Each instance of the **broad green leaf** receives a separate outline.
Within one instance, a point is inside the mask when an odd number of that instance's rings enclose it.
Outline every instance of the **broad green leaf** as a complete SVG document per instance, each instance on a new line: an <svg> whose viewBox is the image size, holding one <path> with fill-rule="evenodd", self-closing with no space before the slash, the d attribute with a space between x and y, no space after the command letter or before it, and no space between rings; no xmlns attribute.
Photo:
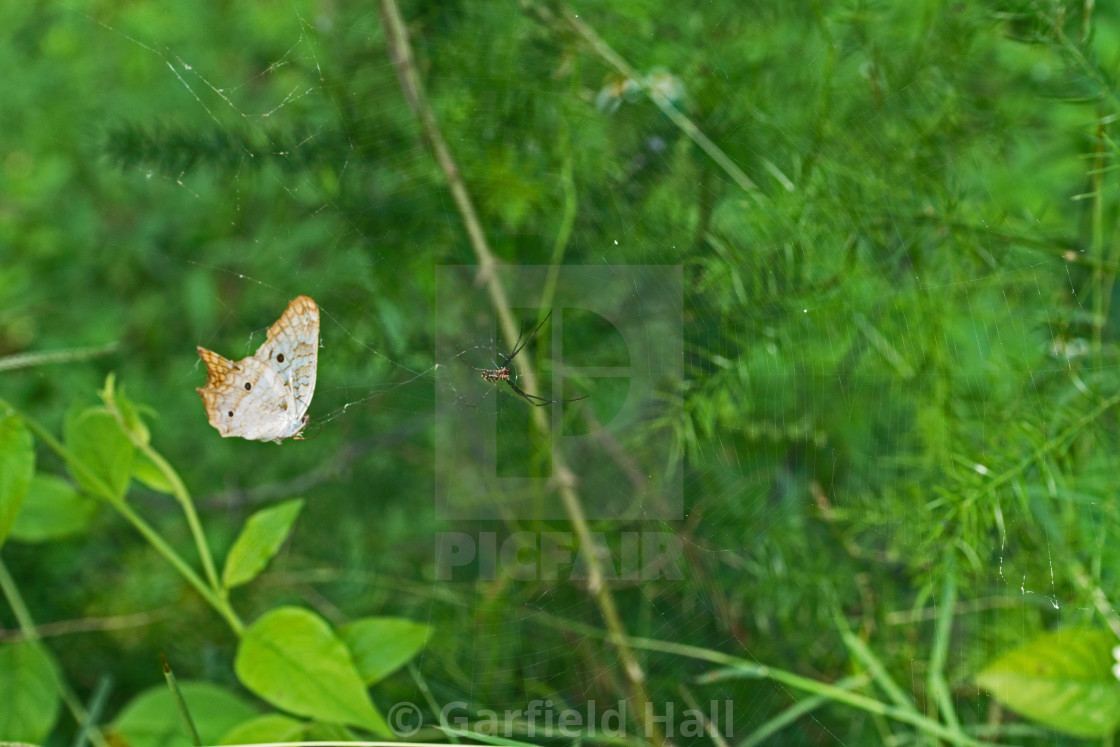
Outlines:
<svg viewBox="0 0 1120 747"><path fill-rule="evenodd" d="M37 744L42 744L53 727L60 709L59 686L55 664L46 650L36 642L22 641L0 645L0 705L0 739Z"/></svg>
<svg viewBox="0 0 1120 747"><path fill-rule="evenodd" d="M121 498L125 495L132 470L134 447L111 414L99 407L93 407L71 413L67 419L65 431L66 445L75 457L79 460L108 487L116 498ZM72 475L81 487L92 494L104 497L91 480L87 479L80 470L68 465Z"/></svg>
<svg viewBox="0 0 1120 747"><path fill-rule="evenodd" d="M287 538L291 528L303 505L303 500L296 499L259 511L250 517L228 553L223 571L223 586L230 588L249 582L261 572Z"/></svg>
<svg viewBox="0 0 1120 747"><path fill-rule="evenodd" d="M1024 716L1058 730L1082 737L1102 737L1113 733L1120 722L1120 683L1110 670L1116 662L1111 653L1118 640L1110 633L1098 630L1072 629L1044 635L1019 648L1005 654L977 675L977 683L999 701Z"/></svg>
<svg viewBox="0 0 1120 747"><path fill-rule="evenodd" d="M368 685L375 683L407 662L423 649L429 634L428 625L402 618L382 617L371 617L357 620L341 627L338 633L349 649L363 681Z"/></svg>
<svg viewBox="0 0 1120 747"><path fill-rule="evenodd" d="M217 744L224 745L249 744L304 741L307 723L290 717L278 714L268 714L252 718L236 726L221 738Z"/></svg>
<svg viewBox="0 0 1120 747"><path fill-rule="evenodd" d="M23 508L17 518L10 535L11 539L29 543L49 541L66 537L83 531L89 524L98 506L95 501L79 493L69 481L54 475L37 474L32 479Z"/></svg>
<svg viewBox="0 0 1120 747"><path fill-rule="evenodd" d="M0 419L0 546L2 546L17 517L24 502L34 471L35 458L31 435L21 420L15 416L8 416Z"/></svg>
<svg viewBox="0 0 1120 747"><path fill-rule="evenodd" d="M165 683L144 691L127 705L112 725L115 738L132 747L190 747L190 740L170 690ZM221 737L235 727L256 715L255 709L243 700L225 689L207 682L180 682L179 687L203 744L216 744Z"/></svg>
<svg viewBox="0 0 1120 747"><path fill-rule="evenodd" d="M235 671L244 685L265 700L292 713L325 721L343 723L361 727L381 736L392 736L386 723L371 701L346 647L326 622L311 612L299 608L285 607L268 612L245 631L236 656Z"/></svg>

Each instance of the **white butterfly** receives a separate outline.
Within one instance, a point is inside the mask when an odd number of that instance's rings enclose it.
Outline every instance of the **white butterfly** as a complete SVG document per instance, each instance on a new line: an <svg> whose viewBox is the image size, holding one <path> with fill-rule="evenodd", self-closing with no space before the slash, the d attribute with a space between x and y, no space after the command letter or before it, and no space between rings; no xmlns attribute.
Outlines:
<svg viewBox="0 0 1120 747"><path fill-rule="evenodd" d="M298 437L310 419L307 412L313 396L316 382L319 324L319 310L314 300L302 295L292 300L280 318L269 328L266 339L253 356L234 362L200 346L196 349L207 367L206 387L198 388L211 425L224 437L235 437L279 443L285 438Z"/></svg>

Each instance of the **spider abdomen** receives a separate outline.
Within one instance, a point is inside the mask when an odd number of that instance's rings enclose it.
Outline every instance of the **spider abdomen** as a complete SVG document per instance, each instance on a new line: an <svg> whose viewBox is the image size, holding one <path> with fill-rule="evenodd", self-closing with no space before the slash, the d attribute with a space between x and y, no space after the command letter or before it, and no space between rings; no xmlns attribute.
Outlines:
<svg viewBox="0 0 1120 747"><path fill-rule="evenodd" d="M481 372L481 377L488 382L496 384L501 381L509 381L510 375L510 368L506 368L491 370L486 370Z"/></svg>

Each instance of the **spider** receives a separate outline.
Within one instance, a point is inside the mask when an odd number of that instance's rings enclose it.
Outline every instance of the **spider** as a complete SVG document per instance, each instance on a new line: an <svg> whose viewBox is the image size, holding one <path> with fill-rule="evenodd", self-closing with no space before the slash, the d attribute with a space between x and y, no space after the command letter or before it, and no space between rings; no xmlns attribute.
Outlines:
<svg viewBox="0 0 1120 747"><path fill-rule="evenodd" d="M522 342L524 327L522 329L511 353L506 356L501 366L491 369L478 368L464 362L468 366L481 374L481 378L494 385L487 392L484 398L501 382L506 382L513 391L527 401L530 405L538 407L554 404L578 401L584 399L590 395L585 395L577 398L561 400L553 400L526 393L516 385L511 377L510 363L532 339L544 324L551 317L551 309L546 316Z"/></svg>

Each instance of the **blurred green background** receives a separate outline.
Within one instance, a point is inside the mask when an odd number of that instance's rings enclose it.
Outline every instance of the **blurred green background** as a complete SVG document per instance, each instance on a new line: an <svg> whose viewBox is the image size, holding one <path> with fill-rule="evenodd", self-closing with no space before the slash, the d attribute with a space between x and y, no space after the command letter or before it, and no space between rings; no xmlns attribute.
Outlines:
<svg viewBox="0 0 1120 747"><path fill-rule="evenodd" d="M684 269L684 377L662 384L660 417L616 446L624 453L667 442L683 472L684 514L680 521L595 521L610 543L627 531L671 531L682 539L681 579L611 585L627 633L739 656L830 683L861 670L840 632L855 630L924 711L935 607L947 582L958 590L945 675L966 726L991 721L992 700L971 682L976 670L1007 648L1056 625L1105 626L1100 600L1117 597L1117 362L1115 279L1120 264L1114 139L1120 18L1107 3L682 3L648 0L587 4L403 1L402 8L430 102L496 255L506 265L678 265ZM566 702L617 701L627 689L615 649L580 626L605 627L593 593L580 580L435 580L433 538L439 532L571 531L562 521L444 522L433 512L437 391L476 403L488 389L434 353L437 333L455 338L466 361L487 367L512 341L462 331L493 318L492 307L451 313L436 306L436 267L478 262L444 177L399 86L376 5L342 2L129 4L78 1L7 4L0 16L0 356L119 344L111 355L0 371L0 395L57 434L68 409L92 403L107 373L150 410L153 442L191 489L219 558L249 513L284 497L307 499L292 540L263 577L233 597L246 620L282 602L313 608L333 623L368 614L405 616L432 626L424 655L373 691L383 710L399 700L468 701L478 708L519 708L536 696ZM2 555L37 622L122 620L45 638L80 700L108 673L113 680L106 718L160 678L157 653L164 652L180 676L238 687L231 666L236 637L124 522L105 509L81 532L58 542L5 544ZM274 445L218 438L193 391L205 381L196 344L236 358L251 354L288 300L310 294L323 309L315 439ZM639 653L655 701L730 699L739 740L798 699L772 680L702 678L714 666L666 653ZM787 726L772 744L865 744L910 733L850 706L829 704ZM496 392L503 459L539 460L546 446L525 437L528 407L507 392ZM136 485L129 501L191 558L190 537L172 500ZM673 121L603 53L607 46L668 98L689 124ZM567 325L564 345L594 355L614 344L608 329ZM616 403L590 385L587 407L604 419ZM740 178L701 148L690 125L743 172ZM1056 733L1025 731L1010 742L1054 744ZM40 449L39 469L64 473L58 458ZM63 717L51 739L67 744L75 728Z"/></svg>

